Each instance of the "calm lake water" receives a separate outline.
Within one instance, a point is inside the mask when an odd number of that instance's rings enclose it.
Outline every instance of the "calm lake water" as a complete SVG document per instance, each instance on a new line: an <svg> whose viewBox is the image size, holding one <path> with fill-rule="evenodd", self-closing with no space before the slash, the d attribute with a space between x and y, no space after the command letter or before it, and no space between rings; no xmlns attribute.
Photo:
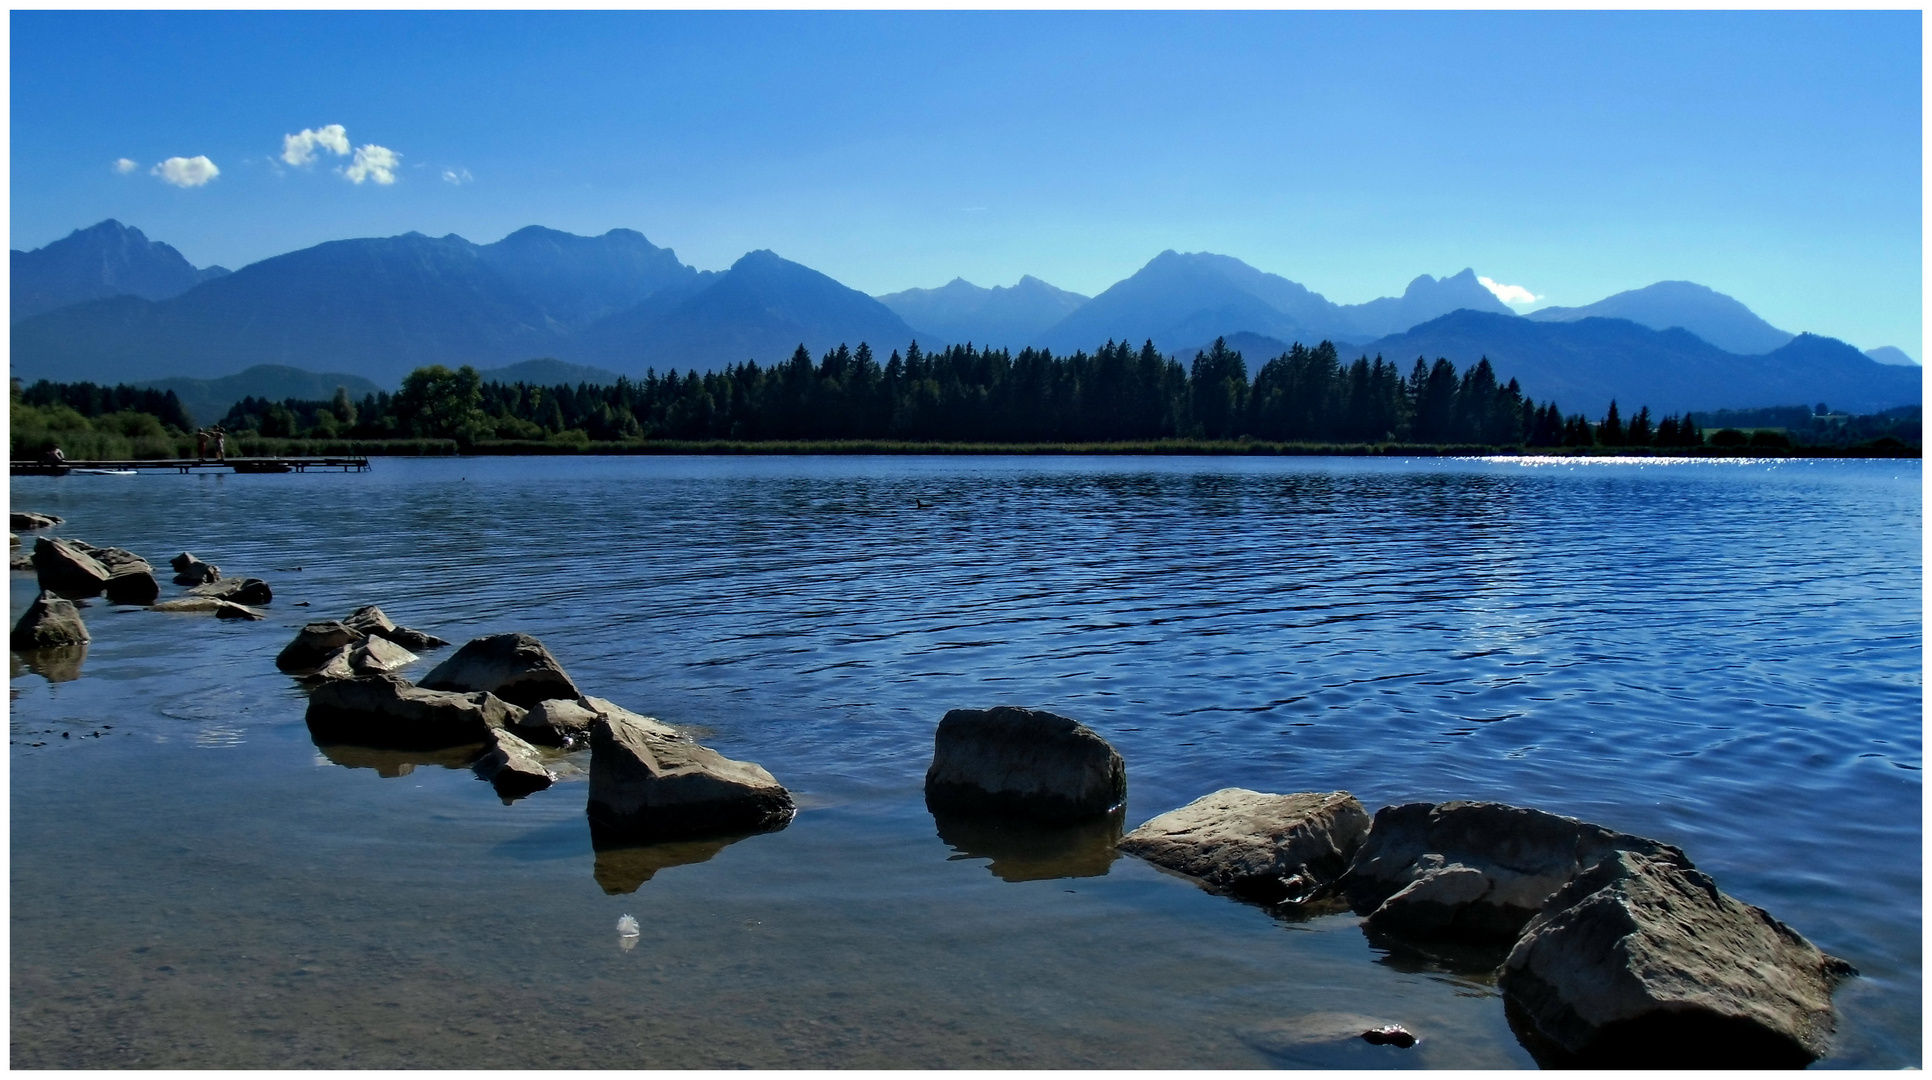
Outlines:
<svg viewBox="0 0 1932 1080"><path fill-rule="evenodd" d="M84 611L94 640L76 673L14 664L11 683L11 1063L16 1067L1529 1067L1490 979L1372 946L1351 914L1285 922L1108 851L1106 835L1051 852L999 836L940 834L920 795L934 727L947 709L1021 703L1069 714L1109 738L1129 765L1127 828L1221 787L1352 791L1367 805L1477 797L1535 806L1678 844L1730 894L1762 906L1863 972L1841 989L1833 1067L1921 1064L1921 478L1919 461L1616 463L1337 459L593 458L388 460L367 474L14 478L11 505L66 516L57 534L136 550L158 565L181 549L276 588L268 621L240 624L94 603ZM540 636L586 692L697 731L720 752L765 764L800 801L790 828L736 842L600 855L589 844L582 773L507 807L458 762L317 748L303 723L305 693L271 663L297 627L368 603L452 641L512 630ZM1405 1024L1423 1040L1409 1051L1331 1037L1339 1013ZM36 594L31 574L12 574L13 619ZM636 948L619 947L621 914L643 923Z"/></svg>

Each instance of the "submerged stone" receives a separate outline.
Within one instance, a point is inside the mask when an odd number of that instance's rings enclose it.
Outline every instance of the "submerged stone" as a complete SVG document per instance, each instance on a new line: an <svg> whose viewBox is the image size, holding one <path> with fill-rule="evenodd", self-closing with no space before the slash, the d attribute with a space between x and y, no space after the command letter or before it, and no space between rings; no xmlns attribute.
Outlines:
<svg viewBox="0 0 1932 1080"><path fill-rule="evenodd" d="M796 810L789 792L758 764L730 759L684 738L664 736L662 725L639 725L621 714L600 715L589 732L592 754L588 811L595 835L642 840L688 838L783 829Z"/></svg>
<svg viewBox="0 0 1932 1080"><path fill-rule="evenodd" d="M488 691L509 702L526 708L548 698L577 699L581 694L552 654L534 636L518 633L508 633L473 639L425 676L420 685L430 689L462 691Z"/></svg>
<svg viewBox="0 0 1932 1080"><path fill-rule="evenodd" d="M91 639L78 610L72 602L51 591L42 591L11 630L10 643L13 649L22 651L46 649L85 644Z"/></svg>
<svg viewBox="0 0 1932 1080"><path fill-rule="evenodd" d="M944 715L935 734L934 758L926 776L925 794L928 806L934 813L1007 815L1051 823L1065 823L1102 816L1125 803L1126 772L1120 755L1096 732L1066 717L1040 710L1005 706L986 710L955 709Z"/></svg>
<svg viewBox="0 0 1932 1080"><path fill-rule="evenodd" d="M1369 832L1370 818L1363 805L1348 792L1272 794L1228 787L1148 821L1124 838L1120 848L1157 865L1196 878L1207 889L1267 904L1309 902L1325 892L1345 871Z"/></svg>
<svg viewBox="0 0 1932 1080"><path fill-rule="evenodd" d="M1594 1068L1800 1068L1826 1054L1834 1024L1831 997L1837 983L1853 971L1765 912L1726 895L1677 853L1613 851L1565 886L1526 927L1506 961L1499 981L1514 1024L1539 1062L1547 1066Z"/></svg>
<svg viewBox="0 0 1932 1080"><path fill-rule="evenodd" d="M472 766L478 776L490 782L499 796L508 801L548 788L556 779L556 775L545 767L536 748L503 728L491 731L486 753Z"/></svg>

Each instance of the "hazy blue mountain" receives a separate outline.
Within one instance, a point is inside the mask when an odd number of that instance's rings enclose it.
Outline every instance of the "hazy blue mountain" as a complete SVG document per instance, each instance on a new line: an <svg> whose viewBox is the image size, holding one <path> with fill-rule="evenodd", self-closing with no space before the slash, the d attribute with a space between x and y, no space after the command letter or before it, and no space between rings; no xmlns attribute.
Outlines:
<svg viewBox="0 0 1932 1080"><path fill-rule="evenodd" d="M1883 346L1865 351L1865 355L1882 364L1897 366L1917 367L1921 366L1911 356L1900 349L1892 346Z"/></svg>
<svg viewBox="0 0 1932 1080"><path fill-rule="evenodd" d="M218 265L198 270L175 249L167 244L149 240L142 232L110 218L31 252L11 251L11 321L81 302L125 294L157 301L181 294L200 283L229 273Z"/></svg>
<svg viewBox="0 0 1932 1080"><path fill-rule="evenodd" d="M1360 304L1342 306L1354 339L1359 340L1396 333L1454 311L1466 309L1514 316L1513 311L1480 283L1473 269L1466 268L1458 274L1438 279L1424 273L1411 281L1401 297L1383 297Z"/></svg>
<svg viewBox="0 0 1932 1080"><path fill-rule="evenodd" d="M1600 417L1613 397L1626 416L1647 404L1655 415L1692 409L1747 408L1824 401L1839 410L1867 413L1922 400L1921 370L1881 365L1842 341L1806 334L1769 353L1748 356L1727 352L1683 328L1655 330L1628 320L1601 318L1547 322L1481 312L1460 311L1347 351L1343 356L1378 355L1407 367L1418 357L1446 357L1462 368L1486 356L1502 378L1516 377L1526 394L1541 402L1554 398L1566 412Z"/></svg>
<svg viewBox="0 0 1932 1080"><path fill-rule="evenodd" d="M1232 257L1208 253L1185 253L1163 252L1134 275L1108 289L1041 335L1044 343L1058 350L1090 348L1110 338L1139 341L1151 338L1158 348L1190 350L1219 336L1250 333L1288 342L1356 342L1392 333L1458 309L1473 309L1510 317L1513 313L1480 283L1471 269L1440 279L1424 274L1411 281L1402 297L1385 297L1355 305L1339 305L1295 282L1256 269Z"/></svg>
<svg viewBox="0 0 1932 1080"><path fill-rule="evenodd" d="M588 383L594 385L612 385L619 379L619 374L602 368L570 363L549 358L539 358L501 367L478 370L482 381L509 384L521 382L533 385L549 386Z"/></svg>
<svg viewBox="0 0 1932 1080"><path fill-rule="evenodd" d="M576 330L633 305L664 288L690 286L699 272L679 262L672 249L655 247L640 232L617 228L597 237L586 237L532 225L478 250L484 264L494 269L565 331Z"/></svg>
<svg viewBox="0 0 1932 1080"><path fill-rule="evenodd" d="M336 387L343 386L358 403L364 396L386 388L359 376L338 373L320 374L280 365L257 365L236 374L214 379L176 377L145 381L134 385L166 391L173 390L198 425L218 423L236 402L249 396L277 401L293 398L304 400L325 400L333 397Z"/></svg>
<svg viewBox="0 0 1932 1080"><path fill-rule="evenodd" d="M1216 336L1225 339L1226 348L1241 352L1249 367L1251 376L1265 362L1289 351L1293 343L1246 331ZM1211 348L1214 341L1208 340L1177 350L1163 350L1164 354L1173 356L1185 366L1190 363L1197 353L1207 353Z"/></svg>
<svg viewBox="0 0 1932 1080"><path fill-rule="evenodd" d="M1164 350L1242 331L1288 340L1310 340L1313 331L1255 291L1260 289L1276 299L1306 309L1294 283L1264 274L1229 257L1209 254L1181 254L1171 250L1162 252L1133 275L1113 285L1040 334L1039 343L1062 353L1094 348L1107 340L1140 342L1151 339Z"/></svg>
<svg viewBox="0 0 1932 1080"><path fill-rule="evenodd" d="M655 297L597 323L572 342L570 356L582 362L602 364L633 376L653 367L661 373L676 368L709 370L752 359L765 366L785 362L801 342L817 355L842 343L855 347L867 341L881 358L913 341L917 332L882 303L825 275L761 249L741 257L728 271L707 277L682 294Z"/></svg>
<svg viewBox="0 0 1932 1080"><path fill-rule="evenodd" d="M454 235L437 238L411 233L398 237L336 241L264 260L167 300L155 302L124 296L62 308L16 323L12 329L14 371L23 375L127 381L181 375L208 377L266 363L350 372L388 386L416 365L435 363L487 366L558 353L559 323L488 262L478 246Z"/></svg>
<svg viewBox="0 0 1932 1080"><path fill-rule="evenodd" d="M875 297L920 333L922 344L972 344L1017 348L1032 344L1042 332L1088 301L1087 296L1060 289L1029 275L1011 287L982 288L959 278L937 289L912 289Z"/></svg>
<svg viewBox="0 0 1932 1080"><path fill-rule="evenodd" d="M1626 319L1653 329L1683 328L1726 351L1743 355L1766 354L1790 342L1795 335L1771 326L1738 300L1702 285L1685 281L1663 281L1643 288L1622 292L1581 308L1548 307L1531 313L1526 318L1538 321L1573 321L1595 317Z"/></svg>

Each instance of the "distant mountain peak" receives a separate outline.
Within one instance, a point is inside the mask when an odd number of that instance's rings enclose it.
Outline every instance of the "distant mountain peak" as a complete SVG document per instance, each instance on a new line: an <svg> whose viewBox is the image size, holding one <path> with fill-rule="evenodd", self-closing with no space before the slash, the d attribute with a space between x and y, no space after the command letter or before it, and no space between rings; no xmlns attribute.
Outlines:
<svg viewBox="0 0 1932 1080"><path fill-rule="evenodd" d="M203 281L226 274L218 268L198 270L170 245L150 240L139 229L109 218L87 227L76 229L65 237L33 251L11 251L11 319L16 322L33 315L87 301L125 295L156 301L182 294Z"/></svg>
<svg viewBox="0 0 1932 1080"><path fill-rule="evenodd" d="M1570 321L1593 316L1624 318L1655 330L1681 327L1728 352L1741 355L1765 355L1792 341L1793 335L1769 324L1736 299L1709 287L1689 281L1667 280L1616 294L1583 307L1545 307L1525 316L1536 321Z"/></svg>

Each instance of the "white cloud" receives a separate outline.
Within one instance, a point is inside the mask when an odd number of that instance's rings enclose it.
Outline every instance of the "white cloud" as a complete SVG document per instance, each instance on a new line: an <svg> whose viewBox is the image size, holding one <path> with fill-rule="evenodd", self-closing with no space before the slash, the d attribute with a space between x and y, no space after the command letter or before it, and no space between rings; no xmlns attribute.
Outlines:
<svg viewBox="0 0 1932 1080"><path fill-rule="evenodd" d="M1478 281L1501 301L1507 304L1528 304L1542 299L1522 286L1499 283L1485 276L1478 276Z"/></svg>
<svg viewBox="0 0 1932 1080"><path fill-rule="evenodd" d="M150 172L166 182L182 188L202 186L219 175L220 170L206 155L187 158L177 157L167 159L154 167Z"/></svg>
<svg viewBox="0 0 1932 1080"><path fill-rule="evenodd" d="M343 171L345 177L358 185L370 179L381 185L393 184L395 180L395 170L399 166L401 155L393 150L373 144L356 148L352 164Z"/></svg>
<svg viewBox="0 0 1932 1080"><path fill-rule="evenodd" d="M474 179L468 169L459 168L457 169L444 169L440 175L444 181L454 185L459 185L470 182Z"/></svg>
<svg viewBox="0 0 1932 1080"><path fill-rule="evenodd" d="M114 171L123 175L129 174L135 171L139 168L138 162L127 158L119 158L114 162L113 167Z"/></svg>
<svg viewBox="0 0 1932 1080"><path fill-rule="evenodd" d="M284 136L284 150L280 158L292 167L310 164L315 159L315 151L319 147L339 156L346 156L350 150L345 127L339 124L331 124L318 129L305 129L298 134Z"/></svg>

